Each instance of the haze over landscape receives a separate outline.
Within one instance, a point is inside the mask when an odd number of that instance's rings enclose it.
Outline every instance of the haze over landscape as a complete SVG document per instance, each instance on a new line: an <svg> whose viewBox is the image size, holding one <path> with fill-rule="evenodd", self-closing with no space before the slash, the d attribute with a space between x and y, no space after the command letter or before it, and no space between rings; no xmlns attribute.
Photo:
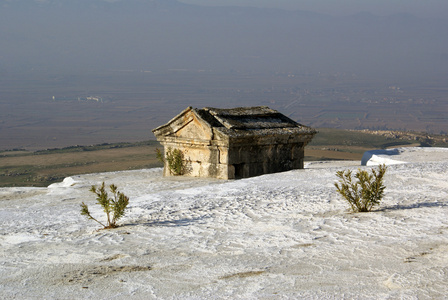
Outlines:
<svg viewBox="0 0 448 300"><path fill-rule="evenodd" d="M361 12L369 12L378 15L387 15L405 13L414 15L418 17L427 17L446 18L448 14L448 3L443 0L430 0L426 1L414 0L398 1L382 0L370 1L348 0L337 0L339 1L327 0L312 1L306 0L278 0L274 1L270 0L180 0L181 2L192 4L212 6L247 6L263 8L276 8L288 10L303 10L316 12L336 16L344 16Z"/></svg>
<svg viewBox="0 0 448 300"><path fill-rule="evenodd" d="M69 73L104 70L158 70L191 68L215 71L272 71L349 72L420 78L425 75L439 75L446 70L448 62L446 29L447 19L421 18L403 13L379 16L366 12L340 17L299 10L293 11L240 7L211 7L190 5L173 0L87 1L43 1L17 0L1 2L2 44L1 64L3 70L25 70L36 69Z"/></svg>
<svg viewBox="0 0 448 300"><path fill-rule="evenodd" d="M424 8L416 1L408 1L406 6L384 1L375 6L345 0L330 13L331 1L308 2L304 1L281 1L272 8L273 1L240 1L238 6L204 6L201 1L149 0L111 1L63 1L1 0L0 7L0 149L24 148L35 149L82 144L152 139L151 129L165 122L188 106L202 107L211 106L221 107L267 105L306 125L355 129L399 129L443 133L446 129L447 102L448 38L445 32L448 22L445 2L427 1ZM208 4L223 5L224 1L208 2Z"/></svg>

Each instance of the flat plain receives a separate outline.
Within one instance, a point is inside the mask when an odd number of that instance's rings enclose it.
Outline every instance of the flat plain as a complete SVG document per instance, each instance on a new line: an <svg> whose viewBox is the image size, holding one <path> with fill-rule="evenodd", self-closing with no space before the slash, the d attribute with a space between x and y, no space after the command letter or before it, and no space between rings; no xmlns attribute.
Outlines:
<svg viewBox="0 0 448 300"><path fill-rule="evenodd" d="M448 125L448 90L442 77L426 82L400 82L384 79L360 79L351 74L270 73L214 73L202 70L170 70L159 72L124 70L61 76L38 71L21 74L11 74L0 81L0 168L0 186L44 186L75 174L146 168L160 165L155 158L155 149L160 146L154 139L151 129L165 123L188 106L199 107L229 107L266 105L279 111L302 124L317 128L320 132L306 150L306 160L359 160L365 150L398 146L433 146L446 147L446 129ZM421 131L423 139L415 140L394 135L383 136L353 131L368 128L370 133L381 130ZM441 143L426 143L425 134L433 136L437 133Z"/></svg>
<svg viewBox="0 0 448 300"><path fill-rule="evenodd" d="M163 124L189 106L200 108L205 107L219 107L223 108L266 105L283 113L302 124L319 128L405 130L425 132L433 134L445 134L448 127L448 89L445 77L418 81L377 78L359 78L352 74L309 74L305 72L275 73L217 73L201 70L169 70L158 72L130 71L111 71L62 76L35 71L24 74L11 74L0 81L0 150L15 149L38 150L76 145L94 145L103 143L134 142L154 139L151 129Z"/></svg>

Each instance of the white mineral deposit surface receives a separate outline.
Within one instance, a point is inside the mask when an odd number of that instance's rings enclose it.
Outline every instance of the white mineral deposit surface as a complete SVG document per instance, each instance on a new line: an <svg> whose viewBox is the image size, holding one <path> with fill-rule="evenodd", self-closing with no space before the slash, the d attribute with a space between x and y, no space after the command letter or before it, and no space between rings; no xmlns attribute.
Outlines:
<svg viewBox="0 0 448 300"><path fill-rule="evenodd" d="M334 184L337 180L336 171L348 169L371 169L359 161L343 162L309 162L304 169L234 181L175 177L162 178L161 168L74 176L45 188L0 188L0 299L303 299L442 299L448 296L448 149L426 148L402 148L387 152L372 151L370 164L385 162L389 164L385 178L386 194L380 206L370 213L350 213L348 204L337 194ZM89 189L104 182L117 185L131 199L126 214L119 222L120 228L100 231L101 225L80 215L80 202L88 204L92 215L105 222L105 216Z"/></svg>

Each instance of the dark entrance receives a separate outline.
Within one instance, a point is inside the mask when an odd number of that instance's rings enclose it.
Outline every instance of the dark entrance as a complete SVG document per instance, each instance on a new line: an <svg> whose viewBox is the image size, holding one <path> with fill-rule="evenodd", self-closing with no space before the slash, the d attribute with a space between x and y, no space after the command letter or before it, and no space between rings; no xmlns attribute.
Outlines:
<svg viewBox="0 0 448 300"><path fill-rule="evenodd" d="M240 164L234 164L235 174L235 179L239 179L244 178L244 165L246 164L242 163Z"/></svg>

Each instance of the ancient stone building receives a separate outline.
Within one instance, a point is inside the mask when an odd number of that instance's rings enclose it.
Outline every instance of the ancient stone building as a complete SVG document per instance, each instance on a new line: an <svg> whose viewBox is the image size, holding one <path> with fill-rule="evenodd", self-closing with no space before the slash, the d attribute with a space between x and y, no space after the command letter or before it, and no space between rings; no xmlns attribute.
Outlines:
<svg viewBox="0 0 448 300"><path fill-rule="evenodd" d="M277 111L264 106L259 107L245 107L229 109L205 108L201 109L187 108L167 123L152 130L157 139L164 147L165 156L168 150L178 149L182 151L187 165L186 176L209 177L225 179L245 178L265 174L303 168L304 148L311 140L316 133L314 129L297 123ZM164 176L173 175L165 161Z"/></svg>

